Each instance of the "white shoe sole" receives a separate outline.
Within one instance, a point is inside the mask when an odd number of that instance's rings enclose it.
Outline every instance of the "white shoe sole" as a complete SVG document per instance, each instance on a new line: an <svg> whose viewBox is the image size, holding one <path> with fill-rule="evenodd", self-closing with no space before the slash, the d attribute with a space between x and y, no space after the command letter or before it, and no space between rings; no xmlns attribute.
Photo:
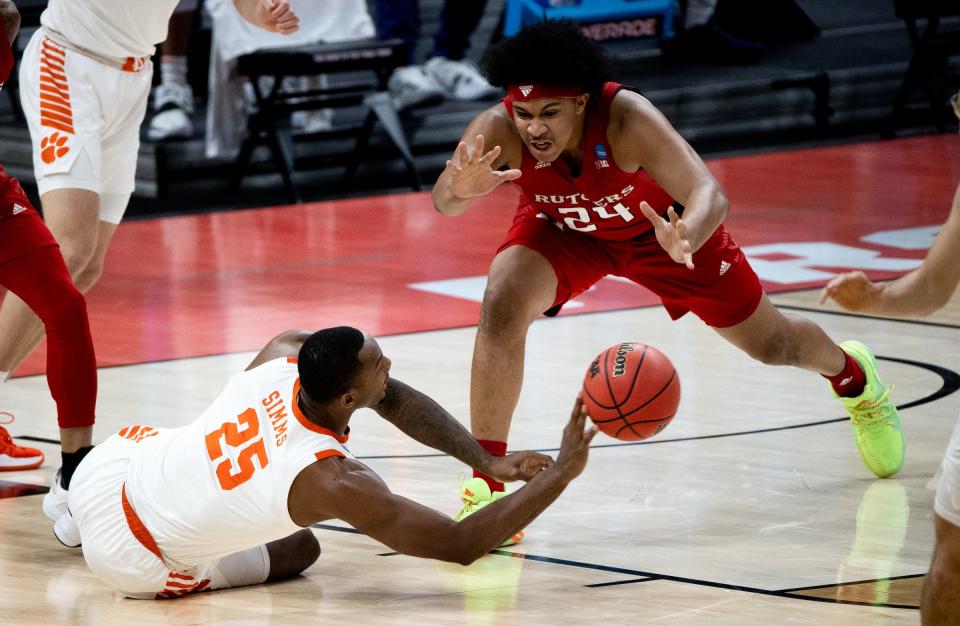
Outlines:
<svg viewBox="0 0 960 626"><path fill-rule="evenodd" d="M81 539L79 529L71 514L67 511L60 516L56 521L53 528L54 535L65 547L72 548L76 548L81 546Z"/></svg>

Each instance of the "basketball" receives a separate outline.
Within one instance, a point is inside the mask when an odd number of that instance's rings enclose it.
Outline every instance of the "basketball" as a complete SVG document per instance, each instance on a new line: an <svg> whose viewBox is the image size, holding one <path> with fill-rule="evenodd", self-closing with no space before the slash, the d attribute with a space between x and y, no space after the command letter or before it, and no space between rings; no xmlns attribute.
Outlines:
<svg viewBox="0 0 960 626"><path fill-rule="evenodd" d="M639 441L656 435L671 421L677 410L680 398L680 380L669 358L656 348L642 343L624 342L609 347L594 359L587 370L583 384L583 403L589 416L601 432L624 441Z"/></svg>

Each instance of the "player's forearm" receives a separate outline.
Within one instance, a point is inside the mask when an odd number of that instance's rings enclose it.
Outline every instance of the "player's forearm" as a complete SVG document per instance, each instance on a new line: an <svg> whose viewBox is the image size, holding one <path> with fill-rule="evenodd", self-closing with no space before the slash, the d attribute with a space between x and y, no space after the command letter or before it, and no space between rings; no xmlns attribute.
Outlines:
<svg viewBox="0 0 960 626"><path fill-rule="evenodd" d="M960 250L960 187L957 188L949 217L936 237L921 267L890 283L884 285L877 311L872 312L889 315L927 315L943 307L948 302L960 283L960 265L957 261L957 254Z"/></svg>
<svg viewBox="0 0 960 626"><path fill-rule="evenodd" d="M864 311L874 314L897 316L923 316L928 315L943 307L949 299L953 291L940 283L931 272L920 268L890 283L885 284L878 303L874 310Z"/></svg>
<svg viewBox="0 0 960 626"><path fill-rule="evenodd" d="M435 209L442 214L449 216L458 216L465 212L470 203L471 198L460 198L453 193L450 183L450 178L445 171L439 178L432 191L432 197Z"/></svg>
<svg viewBox="0 0 960 626"><path fill-rule="evenodd" d="M425 445L448 454L468 465L482 471L492 458L477 442L465 427L438 404L429 397L401 382L391 378L388 383L387 393L382 402L376 408L377 412L406 434Z"/></svg>
<svg viewBox="0 0 960 626"><path fill-rule="evenodd" d="M455 561L465 564L469 564L503 543L508 538L526 527L559 497L570 481L559 465L555 465L536 476L519 490L492 503L473 513L458 524L456 543L461 548Z"/></svg>
<svg viewBox="0 0 960 626"><path fill-rule="evenodd" d="M723 192L717 184L711 183L696 187L689 195L684 204L684 211L682 217L688 228L688 238L693 252L697 251L710 237L723 222L729 211L729 203Z"/></svg>

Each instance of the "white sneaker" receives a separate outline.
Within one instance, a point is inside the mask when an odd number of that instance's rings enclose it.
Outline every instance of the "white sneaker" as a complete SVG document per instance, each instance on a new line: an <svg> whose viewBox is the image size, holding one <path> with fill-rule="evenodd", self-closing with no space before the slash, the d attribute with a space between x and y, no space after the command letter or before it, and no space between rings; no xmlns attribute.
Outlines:
<svg viewBox="0 0 960 626"><path fill-rule="evenodd" d="M443 88L450 97L456 100L475 100L491 97L501 93L499 89L491 85L482 75L474 63L468 60L452 60L442 57L432 57L425 65L426 73Z"/></svg>
<svg viewBox="0 0 960 626"><path fill-rule="evenodd" d="M414 107L431 105L439 103L444 99L445 91L421 66L413 65L395 69L388 82L388 87L395 106L400 111Z"/></svg>
<svg viewBox="0 0 960 626"><path fill-rule="evenodd" d="M44 496L42 502L42 508L44 513L47 518L56 523L63 514L67 513L69 491L61 486L61 469L58 469L56 473L52 484L49 490Z"/></svg>
<svg viewBox="0 0 960 626"><path fill-rule="evenodd" d="M333 122L334 110L330 108L324 108L326 109L298 111L293 112L291 116L291 124L294 130L304 133L315 133L333 130Z"/></svg>
<svg viewBox="0 0 960 626"><path fill-rule="evenodd" d="M148 129L148 137L152 140L157 140L192 137L194 129L191 117L194 111L193 93L190 85L171 85L158 85L154 91L154 114Z"/></svg>
<svg viewBox="0 0 960 626"><path fill-rule="evenodd" d="M81 547L81 539L79 529L70 512L66 510L56 521L53 528L55 537L65 546L69 548Z"/></svg>

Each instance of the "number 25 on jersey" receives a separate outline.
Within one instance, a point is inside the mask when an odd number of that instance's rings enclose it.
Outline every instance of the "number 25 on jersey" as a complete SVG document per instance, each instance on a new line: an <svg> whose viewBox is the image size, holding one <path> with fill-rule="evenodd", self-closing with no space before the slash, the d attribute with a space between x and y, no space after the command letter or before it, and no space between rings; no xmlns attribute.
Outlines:
<svg viewBox="0 0 960 626"><path fill-rule="evenodd" d="M216 466L216 473L221 487L225 490L231 490L249 480L257 469L254 458L258 460L259 469L265 469L269 462L262 436L258 437L260 429L258 414L250 407L237 416L238 424L231 421L224 422L221 427L207 434L205 439L207 452L212 463L225 456L224 447L237 448L256 438L254 442L241 450L236 457L236 467L232 459L228 456Z"/></svg>

